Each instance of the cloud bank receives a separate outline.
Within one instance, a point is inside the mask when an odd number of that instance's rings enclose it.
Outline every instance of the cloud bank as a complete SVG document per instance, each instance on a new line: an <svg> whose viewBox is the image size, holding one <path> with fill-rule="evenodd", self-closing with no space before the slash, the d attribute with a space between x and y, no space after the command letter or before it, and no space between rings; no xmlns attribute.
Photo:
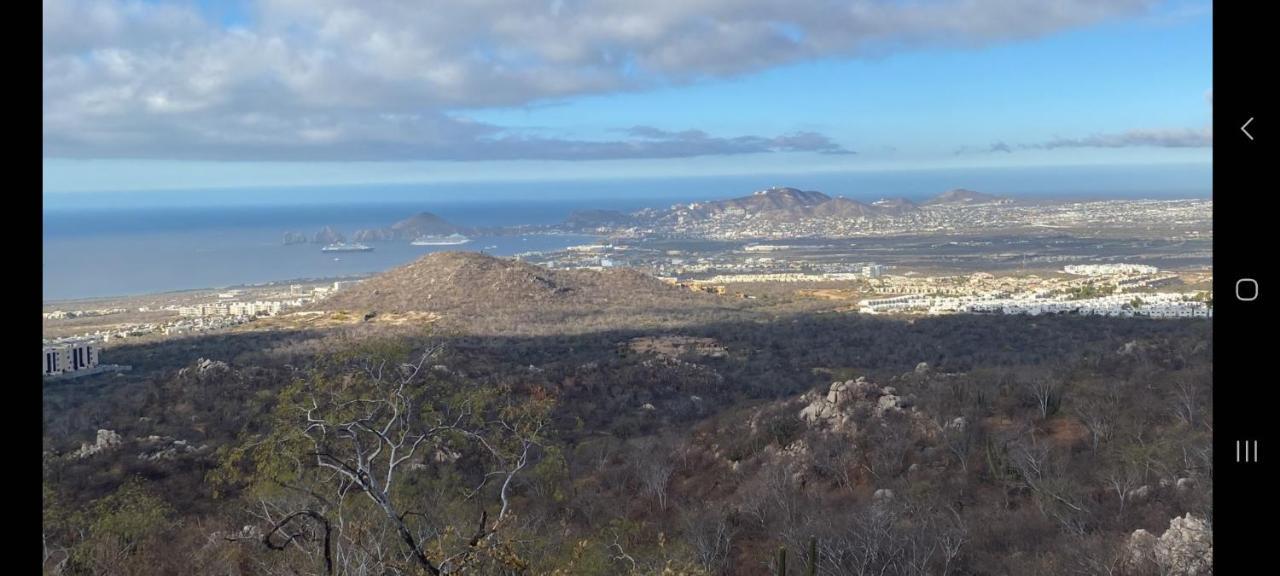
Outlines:
<svg viewBox="0 0 1280 576"><path fill-rule="evenodd" d="M1149 0L959 0L954 2L710 0L410 2L387 0L264 0L250 4L247 24L228 27L210 20L190 5L123 0L45 0L43 7L43 92L44 156L74 158L169 158L217 160L542 159L650 158L791 151L849 153L821 133L713 136L694 130L671 132L629 131L625 140L593 141L539 137L466 119L466 110L553 102L582 95L644 90L750 73L807 59L876 55L927 46L971 47L1032 38L1145 9Z"/></svg>

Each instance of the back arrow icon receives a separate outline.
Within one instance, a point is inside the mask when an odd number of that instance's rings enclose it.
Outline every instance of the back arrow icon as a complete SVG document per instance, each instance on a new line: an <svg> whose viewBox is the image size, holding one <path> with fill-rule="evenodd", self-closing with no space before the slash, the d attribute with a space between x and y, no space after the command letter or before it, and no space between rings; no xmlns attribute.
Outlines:
<svg viewBox="0 0 1280 576"><path fill-rule="evenodd" d="M1247 120L1241 128L1242 132L1252 141L1254 140L1253 136L1246 130L1250 123L1255 119L1251 117L1251 118Z"/></svg>

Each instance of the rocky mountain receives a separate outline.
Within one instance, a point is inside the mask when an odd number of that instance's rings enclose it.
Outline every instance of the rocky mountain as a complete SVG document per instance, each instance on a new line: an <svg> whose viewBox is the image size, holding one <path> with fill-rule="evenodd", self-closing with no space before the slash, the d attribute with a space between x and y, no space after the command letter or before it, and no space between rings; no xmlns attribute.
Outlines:
<svg viewBox="0 0 1280 576"><path fill-rule="evenodd" d="M894 215L902 215L919 209L919 205L912 201L905 198L883 198L872 203L871 206L882 213Z"/></svg>
<svg viewBox="0 0 1280 576"><path fill-rule="evenodd" d="M397 222L386 228L366 230L361 230L356 233L355 239L362 242L379 241L410 241L422 236L440 236L467 232L464 228L457 226L434 214L427 212L422 212Z"/></svg>
<svg viewBox="0 0 1280 576"><path fill-rule="evenodd" d="M765 190L758 191L749 196L711 202L690 204L687 209L697 214L710 215L728 212L761 213L796 213L831 200L828 195L815 191L803 191L795 188L783 187L773 187Z"/></svg>
<svg viewBox="0 0 1280 576"><path fill-rule="evenodd" d="M329 226L326 226L313 237L312 242L318 244L328 244L345 242L345 236Z"/></svg>
<svg viewBox="0 0 1280 576"><path fill-rule="evenodd" d="M802 215L820 218L833 218L846 219L870 217L875 217L881 215L881 211L875 206L842 197L833 198L810 207Z"/></svg>

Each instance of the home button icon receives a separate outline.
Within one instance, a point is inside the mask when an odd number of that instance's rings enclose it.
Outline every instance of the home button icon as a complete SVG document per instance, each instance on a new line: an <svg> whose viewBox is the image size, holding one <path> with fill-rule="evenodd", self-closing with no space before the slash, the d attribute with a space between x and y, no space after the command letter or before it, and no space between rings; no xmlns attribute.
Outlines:
<svg viewBox="0 0 1280 576"><path fill-rule="evenodd" d="M1237 281L1236 286L1236 295L1238 300L1246 302L1256 300L1258 296L1258 284L1256 280L1248 278L1244 278Z"/></svg>

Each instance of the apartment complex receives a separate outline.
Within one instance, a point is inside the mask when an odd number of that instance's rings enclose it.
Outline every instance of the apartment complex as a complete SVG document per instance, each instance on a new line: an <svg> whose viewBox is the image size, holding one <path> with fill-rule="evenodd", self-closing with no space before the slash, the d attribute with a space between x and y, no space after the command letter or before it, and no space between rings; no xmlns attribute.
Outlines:
<svg viewBox="0 0 1280 576"><path fill-rule="evenodd" d="M62 342L55 345L43 345L43 362L44 376L53 376L95 368L99 362L99 349L92 341L88 340Z"/></svg>

